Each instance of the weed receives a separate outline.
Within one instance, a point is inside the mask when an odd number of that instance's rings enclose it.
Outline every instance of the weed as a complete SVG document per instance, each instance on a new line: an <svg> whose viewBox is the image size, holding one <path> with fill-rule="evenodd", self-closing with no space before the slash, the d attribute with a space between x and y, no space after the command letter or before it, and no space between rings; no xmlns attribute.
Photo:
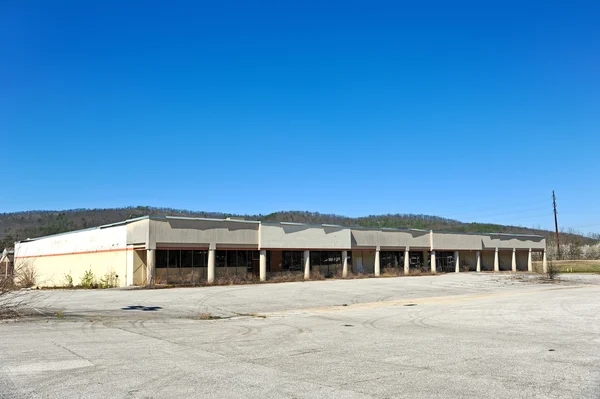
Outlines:
<svg viewBox="0 0 600 399"><path fill-rule="evenodd" d="M23 288L29 288L35 286L37 277L37 273L33 266L28 264L25 264L16 271L15 276L16 286Z"/></svg>
<svg viewBox="0 0 600 399"><path fill-rule="evenodd" d="M278 273L271 278L270 281L274 283L289 282L295 282L304 281L304 275L300 273L282 272L284 273Z"/></svg>
<svg viewBox="0 0 600 399"><path fill-rule="evenodd" d="M546 274L547 279L552 281L556 278L559 273L559 268L555 265L553 261L548 261L547 265Z"/></svg>
<svg viewBox="0 0 600 399"><path fill-rule="evenodd" d="M214 314L208 313L200 313L200 314L198 317L199 320L215 320L222 319L222 317L213 315Z"/></svg>
<svg viewBox="0 0 600 399"><path fill-rule="evenodd" d="M314 269L316 270L311 270L310 275L310 280L315 280L313 281L320 280L324 280L325 278L320 272L318 269Z"/></svg>
<svg viewBox="0 0 600 399"><path fill-rule="evenodd" d="M382 276L400 276L404 275L403 271L400 270L402 269L391 267L389 268L384 268L383 271Z"/></svg>
<svg viewBox="0 0 600 399"><path fill-rule="evenodd" d="M349 269L347 276L348 279L362 279L367 278L374 277L374 275L362 273L355 273L350 270Z"/></svg>
<svg viewBox="0 0 600 399"><path fill-rule="evenodd" d="M257 278L250 274L245 273L239 274L227 273L217 277L215 280L214 285L224 285L245 284L249 284L258 282Z"/></svg>
<svg viewBox="0 0 600 399"><path fill-rule="evenodd" d="M63 319L64 315L63 316L63 311L61 310L59 310L55 312L56 317L59 319Z"/></svg>
<svg viewBox="0 0 600 399"><path fill-rule="evenodd" d="M72 288L73 288L73 278L71 274L69 273L67 274L65 274L65 287Z"/></svg>
<svg viewBox="0 0 600 399"><path fill-rule="evenodd" d="M106 288L110 288L117 287L119 284L118 280L118 276L115 272L111 272L106 274L100 279L100 283L99 286L104 289Z"/></svg>
<svg viewBox="0 0 600 399"><path fill-rule="evenodd" d="M97 288L96 278L91 269L90 269L85 272L83 277L81 278L81 282L80 286L83 288L91 289L92 288Z"/></svg>

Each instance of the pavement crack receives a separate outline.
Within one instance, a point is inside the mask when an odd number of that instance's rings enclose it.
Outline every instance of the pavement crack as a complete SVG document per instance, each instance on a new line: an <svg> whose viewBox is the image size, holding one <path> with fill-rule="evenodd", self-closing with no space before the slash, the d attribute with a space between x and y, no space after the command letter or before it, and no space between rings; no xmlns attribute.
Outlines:
<svg viewBox="0 0 600 399"><path fill-rule="evenodd" d="M94 362L87 358L79 354L65 346L58 343L54 341L51 341L54 345L58 347L67 351L77 357L81 359L91 363L92 365L96 366L96 364Z"/></svg>

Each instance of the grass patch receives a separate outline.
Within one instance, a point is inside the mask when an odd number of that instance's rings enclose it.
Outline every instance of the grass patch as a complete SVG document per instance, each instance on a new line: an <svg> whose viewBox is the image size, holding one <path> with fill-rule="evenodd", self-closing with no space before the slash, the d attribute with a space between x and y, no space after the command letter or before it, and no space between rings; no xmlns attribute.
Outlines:
<svg viewBox="0 0 600 399"><path fill-rule="evenodd" d="M558 270L559 273L600 273L600 260L562 260L558 261L554 260L556 261L552 261L554 265ZM533 263L534 270L542 270L542 261L537 261Z"/></svg>

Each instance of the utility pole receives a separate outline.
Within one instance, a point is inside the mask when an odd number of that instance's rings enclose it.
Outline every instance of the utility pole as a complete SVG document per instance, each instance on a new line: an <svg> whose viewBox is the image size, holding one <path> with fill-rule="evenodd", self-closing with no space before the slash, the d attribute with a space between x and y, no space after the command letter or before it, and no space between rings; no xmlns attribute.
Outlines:
<svg viewBox="0 0 600 399"><path fill-rule="evenodd" d="M557 217L557 213L556 198L554 190L553 191L552 197L553 199L554 216L555 222L555 229L556 239L557 255L557 259L560 260L561 256L560 244L559 239L559 234Z"/></svg>

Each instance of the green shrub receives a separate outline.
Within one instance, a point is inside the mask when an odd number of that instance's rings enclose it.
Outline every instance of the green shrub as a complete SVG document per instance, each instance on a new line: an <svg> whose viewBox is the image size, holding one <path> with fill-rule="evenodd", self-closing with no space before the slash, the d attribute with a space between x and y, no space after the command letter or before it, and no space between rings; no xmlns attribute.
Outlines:
<svg viewBox="0 0 600 399"><path fill-rule="evenodd" d="M69 273L70 274L65 274L65 286L69 288L72 288L73 286L73 278L71 274Z"/></svg>
<svg viewBox="0 0 600 399"><path fill-rule="evenodd" d="M100 279L100 288L112 288L118 286L118 277L115 272L111 272L106 274Z"/></svg>
<svg viewBox="0 0 600 399"><path fill-rule="evenodd" d="M93 288L97 288L96 278L95 277L91 269L90 269L85 272L83 279L82 277L80 286L83 288L87 288L89 289Z"/></svg>

